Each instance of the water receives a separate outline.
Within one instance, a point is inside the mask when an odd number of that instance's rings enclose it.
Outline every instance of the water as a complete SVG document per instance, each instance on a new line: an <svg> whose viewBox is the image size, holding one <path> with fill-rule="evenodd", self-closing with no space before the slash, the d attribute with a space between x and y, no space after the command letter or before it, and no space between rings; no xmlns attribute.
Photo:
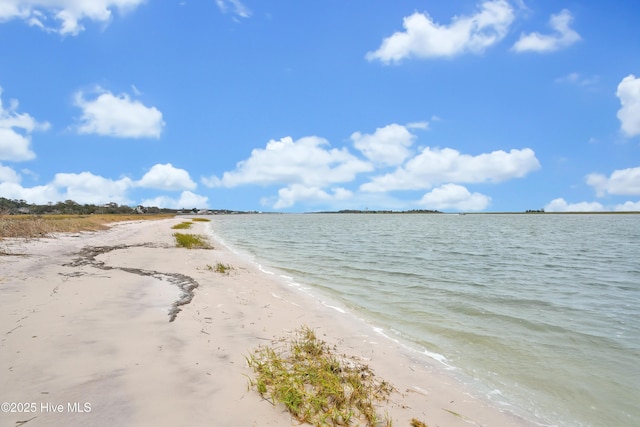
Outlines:
<svg viewBox="0 0 640 427"><path fill-rule="evenodd" d="M219 216L212 217L212 228L228 245L255 258L258 262L283 272L294 280L342 302L351 311L454 368L453 372L488 398L540 418L552 426L640 426L640 215L455 215L287 214Z"/></svg>

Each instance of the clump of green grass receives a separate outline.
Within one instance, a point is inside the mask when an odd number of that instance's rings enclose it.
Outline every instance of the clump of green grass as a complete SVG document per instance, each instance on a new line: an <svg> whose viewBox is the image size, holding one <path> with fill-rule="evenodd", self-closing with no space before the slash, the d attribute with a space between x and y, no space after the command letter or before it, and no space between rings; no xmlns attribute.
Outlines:
<svg viewBox="0 0 640 427"><path fill-rule="evenodd" d="M192 222L183 222L173 226L172 229L189 229L193 225Z"/></svg>
<svg viewBox="0 0 640 427"><path fill-rule="evenodd" d="M192 221L197 222L209 222L212 220L205 218L192 218Z"/></svg>
<svg viewBox="0 0 640 427"><path fill-rule="evenodd" d="M191 234L177 233L172 234L176 240L176 245L179 247L183 247L189 249L211 249L212 247L208 242L204 236L197 235Z"/></svg>
<svg viewBox="0 0 640 427"><path fill-rule="evenodd" d="M223 274L229 274L229 272L234 269L231 265L218 262L217 262L215 266L214 266L207 264L207 268L208 270Z"/></svg>
<svg viewBox="0 0 640 427"><path fill-rule="evenodd" d="M302 423L309 423L316 426L333 425L349 425L353 422L363 422L368 426L378 426L381 421L374 408L374 402L386 400L394 389L391 385L376 378L370 368L347 356L337 356L334 349L330 348L324 341L318 340L314 332L306 326L295 331L295 336L288 342L280 339L281 348L277 349L262 346L255 350L247 359L248 364L254 371L256 375L249 383L250 387L254 387L262 397L274 404L282 403L295 418ZM391 421L386 419L386 425L390 427Z"/></svg>

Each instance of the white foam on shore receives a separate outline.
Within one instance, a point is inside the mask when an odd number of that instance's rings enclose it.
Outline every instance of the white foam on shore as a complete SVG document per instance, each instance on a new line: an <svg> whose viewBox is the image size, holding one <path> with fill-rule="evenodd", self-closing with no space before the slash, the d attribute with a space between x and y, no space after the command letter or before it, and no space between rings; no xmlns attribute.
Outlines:
<svg viewBox="0 0 640 427"><path fill-rule="evenodd" d="M325 303L327 302L322 301L322 304L326 307L334 310L339 312L340 313L345 314L349 313L347 311L339 307L332 305Z"/></svg>

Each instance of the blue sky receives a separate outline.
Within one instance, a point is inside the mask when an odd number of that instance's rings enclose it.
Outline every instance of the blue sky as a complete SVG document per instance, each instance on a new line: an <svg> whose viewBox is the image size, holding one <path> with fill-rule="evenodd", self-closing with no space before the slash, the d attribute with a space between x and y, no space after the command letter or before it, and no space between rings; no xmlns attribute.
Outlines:
<svg viewBox="0 0 640 427"><path fill-rule="evenodd" d="M173 208L203 208L295 212L347 209L435 209L445 211L520 211L544 208L548 211L640 211L640 3L636 0L528 0L368 1L182 0L0 0L0 196L35 203L58 202L139 204Z"/></svg>

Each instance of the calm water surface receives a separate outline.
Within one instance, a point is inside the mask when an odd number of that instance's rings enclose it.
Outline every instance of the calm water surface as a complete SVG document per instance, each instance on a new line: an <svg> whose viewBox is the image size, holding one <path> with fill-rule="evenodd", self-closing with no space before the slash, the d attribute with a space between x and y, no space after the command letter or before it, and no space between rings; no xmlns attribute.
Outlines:
<svg viewBox="0 0 640 427"><path fill-rule="evenodd" d="M541 418L550 426L640 426L640 215L458 215L276 214L212 216L212 231L231 247L253 257L255 261L291 276L294 281L331 296L379 328L443 362L485 397Z"/></svg>

